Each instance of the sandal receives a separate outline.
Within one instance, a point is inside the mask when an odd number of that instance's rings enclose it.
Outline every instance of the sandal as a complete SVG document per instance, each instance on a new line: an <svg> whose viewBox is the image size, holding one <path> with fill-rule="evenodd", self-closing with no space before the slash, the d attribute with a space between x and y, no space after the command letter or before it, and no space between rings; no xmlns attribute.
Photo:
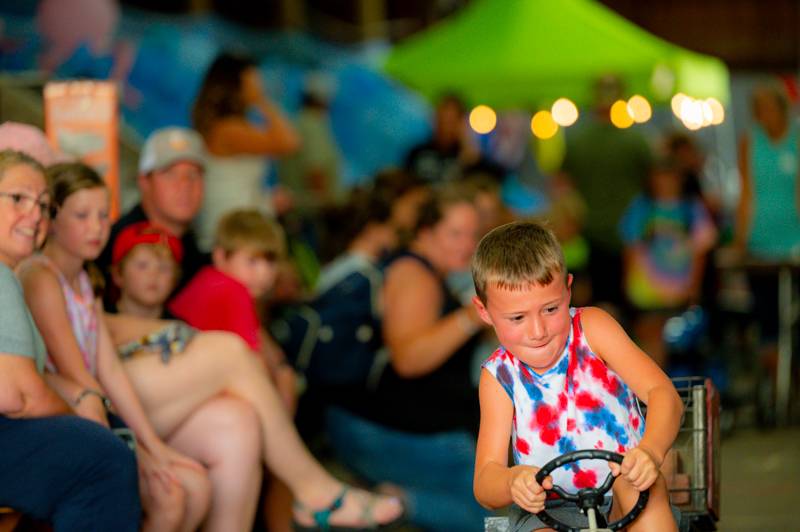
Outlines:
<svg viewBox="0 0 800 532"><path fill-rule="evenodd" d="M331 525L329 521L332 514L342 507L344 500L351 488L344 486L339 494L330 505L318 512L306 507L298 501L293 502L296 511L310 514L316 524L310 527L302 525L295 520L293 529L297 532L346 532L383 531L393 530L398 526L405 522L405 511L396 518L387 523L377 523L374 518L373 511L379 496L368 492L362 492L366 498L362 505L361 521L366 523L362 526L343 526Z"/></svg>

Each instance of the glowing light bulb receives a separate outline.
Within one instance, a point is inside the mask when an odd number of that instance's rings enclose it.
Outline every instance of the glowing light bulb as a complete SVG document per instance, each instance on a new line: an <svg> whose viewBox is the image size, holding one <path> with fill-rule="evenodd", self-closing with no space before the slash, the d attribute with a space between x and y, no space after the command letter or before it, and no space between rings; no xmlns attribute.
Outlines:
<svg viewBox="0 0 800 532"><path fill-rule="evenodd" d="M543 110L536 113L531 120L531 130L536 137L542 139L548 139L553 137L557 133L559 126L554 120L550 111Z"/></svg>
<svg viewBox="0 0 800 532"><path fill-rule="evenodd" d="M682 122L686 128L692 131L694 131L698 130L703 126L701 125L703 124L694 122L682 121Z"/></svg>
<svg viewBox="0 0 800 532"><path fill-rule="evenodd" d="M610 110L610 117L612 124L621 129L625 129L633 125L634 121L628 111L627 102L618 99L612 106Z"/></svg>
<svg viewBox="0 0 800 532"><path fill-rule="evenodd" d="M551 108L552 119L560 126L567 127L573 124L577 121L579 114L577 107L572 101L566 98L560 98L555 101Z"/></svg>
<svg viewBox="0 0 800 532"><path fill-rule="evenodd" d="M469 124L474 131L480 134L486 134L490 132L495 128L497 121L497 117L495 112L491 107L484 105L478 105L470 112L469 119Z"/></svg>
<svg viewBox="0 0 800 532"><path fill-rule="evenodd" d="M712 97L705 100L709 107L711 111L712 116L711 123L713 125L717 125L721 124L724 120L725 116L725 112L724 108L720 102L715 98Z"/></svg>
<svg viewBox="0 0 800 532"><path fill-rule="evenodd" d="M703 126L703 109L701 103L698 101L688 97L682 100L679 113L679 117L686 127L692 130L696 130Z"/></svg>
<svg viewBox="0 0 800 532"><path fill-rule="evenodd" d="M704 127L708 126L712 124L713 116L713 112L708 102L704 100L698 101L700 106L702 114L702 126Z"/></svg>
<svg viewBox="0 0 800 532"><path fill-rule="evenodd" d="M677 93L672 97L671 102L671 108L673 113L676 117L680 118L680 114L681 106L684 100L688 98L688 96L682 93Z"/></svg>
<svg viewBox="0 0 800 532"><path fill-rule="evenodd" d="M636 123L643 123L648 121L652 116L652 109L650 104L647 99L640 95L635 95L629 99L627 103L627 111Z"/></svg>

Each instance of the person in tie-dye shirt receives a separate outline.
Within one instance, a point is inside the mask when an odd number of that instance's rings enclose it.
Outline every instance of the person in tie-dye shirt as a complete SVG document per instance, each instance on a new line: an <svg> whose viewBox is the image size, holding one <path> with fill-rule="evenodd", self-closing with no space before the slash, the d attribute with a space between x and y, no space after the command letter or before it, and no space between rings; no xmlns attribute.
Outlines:
<svg viewBox="0 0 800 532"><path fill-rule="evenodd" d="M614 319L599 307L570 308L572 275L567 272L560 246L552 231L532 222L515 222L497 228L483 238L474 257L472 269L477 295L473 301L482 319L493 326L501 345L483 364L479 388L481 415L474 479L475 498L483 505L493 509L512 505L510 530L525 531L547 528L535 515L545 507L545 490L555 484L571 492L601 484L610 469L618 477L614 485L609 519L618 520L632 508L640 492L650 488L650 503L628 530L676 530L660 465L678 433L683 405L672 383L651 358L641 351ZM584 449L604 449L625 455L621 465L595 460L583 461L557 469L539 486L534 477L541 466L566 452ZM580 510L564 505L553 511L548 501L548 512L571 524ZM638 400L648 405L646 421L641 414ZM514 465L508 465L509 439L513 450Z"/></svg>
<svg viewBox="0 0 800 532"><path fill-rule="evenodd" d="M663 329L669 318L683 312L687 307L701 302L702 288L709 253L717 241L717 230L711 217L700 198L690 192L676 160L670 157L662 157L654 162L645 191L633 199L619 222L619 235L624 244L624 265L623 278L625 294L629 304L637 312L631 330L641 348L663 368L668 366L668 353L663 340Z"/></svg>

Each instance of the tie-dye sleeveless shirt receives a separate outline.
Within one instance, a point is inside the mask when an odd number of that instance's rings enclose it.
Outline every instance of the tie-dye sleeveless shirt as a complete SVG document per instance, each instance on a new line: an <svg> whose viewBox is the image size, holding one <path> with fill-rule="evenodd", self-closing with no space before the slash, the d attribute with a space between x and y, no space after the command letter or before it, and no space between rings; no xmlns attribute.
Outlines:
<svg viewBox="0 0 800 532"><path fill-rule="evenodd" d="M512 438L514 463L541 467L552 459L570 451L586 449L602 449L623 453L637 446L644 432L644 421L635 396L618 375L605 365L602 359L592 351L583 334L580 309L570 308L571 330L563 353L555 365L541 375L501 346L482 365L502 386L512 400L514 407ZM555 484L572 493L584 487L593 487L601 483L609 472L607 462L598 460L584 460L554 470L552 477Z"/></svg>

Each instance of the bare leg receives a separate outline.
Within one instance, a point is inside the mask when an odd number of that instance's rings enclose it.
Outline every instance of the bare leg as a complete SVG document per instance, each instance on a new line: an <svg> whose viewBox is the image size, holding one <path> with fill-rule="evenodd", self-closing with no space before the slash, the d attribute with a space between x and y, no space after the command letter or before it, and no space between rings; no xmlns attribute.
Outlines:
<svg viewBox="0 0 800 532"><path fill-rule="evenodd" d="M201 405L168 439L170 445L205 465L212 485L211 505L202 530L206 532L249 532L253 524L262 476L261 451L261 435L258 418L249 404L237 398L223 395L214 398Z"/></svg>
<svg viewBox="0 0 800 532"><path fill-rule="evenodd" d="M145 355L133 358L125 363L126 370L152 422L160 433L170 433L200 405L214 395L225 392L245 400L253 406L259 419L264 445L263 454L264 461L273 473L287 484L298 501L308 508L320 509L329 505L341 490L341 484L324 470L309 452L299 437L263 367L249 351L247 345L236 336L228 333L214 332L198 335L187 347L184 353L175 357L165 366L156 355ZM331 524L362 524L365 503L358 493L346 497L343 506L331 516ZM388 522L403 513L399 501L382 496L375 504L373 516L377 522Z"/></svg>
<svg viewBox="0 0 800 532"><path fill-rule="evenodd" d="M139 487L143 511L142 532L174 532L178 531L184 518L187 498L181 482L173 478L165 478L154 475L151 469L152 459L147 451L140 447L136 450L139 478Z"/></svg>
<svg viewBox="0 0 800 532"><path fill-rule="evenodd" d="M677 527L670 507L668 493L664 477L660 475L655 484L651 487L649 500L644 510L639 516L627 529L632 532L677 532ZM611 514L611 521L619 520L633 507L639 496L639 492L622 478L617 478L613 486L614 501Z"/></svg>
<svg viewBox="0 0 800 532"><path fill-rule="evenodd" d="M184 532L195 532L204 520L209 509L211 497L211 483L205 472L200 472L194 469L183 467L174 467L173 470L181 484L185 493L183 518L177 531Z"/></svg>

